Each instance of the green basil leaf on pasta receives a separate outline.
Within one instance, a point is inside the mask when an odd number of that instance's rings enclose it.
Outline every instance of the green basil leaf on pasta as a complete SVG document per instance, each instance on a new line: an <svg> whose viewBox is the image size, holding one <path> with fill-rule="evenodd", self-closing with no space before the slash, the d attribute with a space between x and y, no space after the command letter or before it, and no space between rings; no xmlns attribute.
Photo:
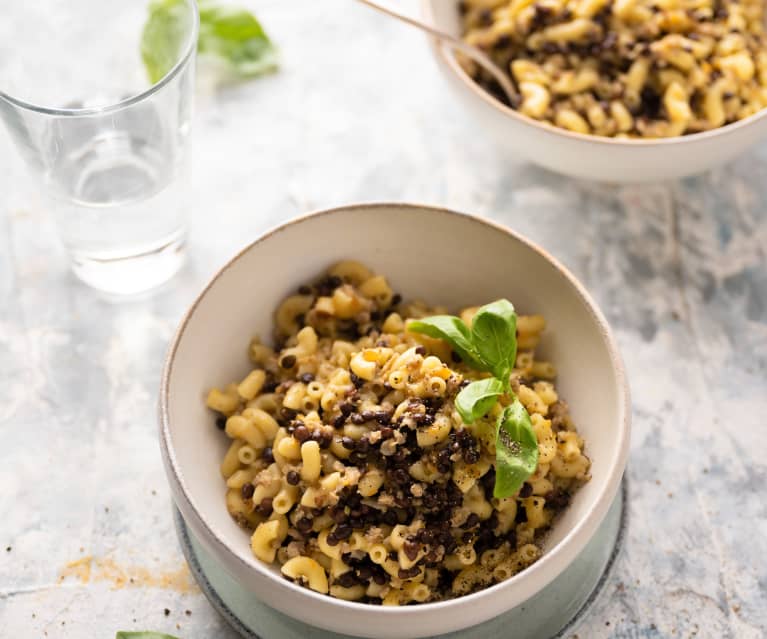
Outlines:
<svg viewBox="0 0 767 639"><path fill-rule="evenodd" d="M117 631L115 639L178 639L178 638L170 635L156 632L144 631Z"/></svg>
<svg viewBox="0 0 767 639"><path fill-rule="evenodd" d="M407 330L446 341L468 366L480 370L489 370L478 356L473 346L470 331L464 322L456 316L444 315L439 315L410 321L407 326Z"/></svg>
<svg viewBox="0 0 767 639"><path fill-rule="evenodd" d="M457 410L465 424L472 424L485 415L497 401L498 396L504 392L503 382L492 377L472 382L464 387L456 397L455 404Z"/></svg>
<svg viewBox="0 0 767 639"><path fill-rule="evenodd" d="M512 404L504 409L497 422L496 431L496 474L494 490L494 497L499 499L509 497L518 492L527 478L536 470L538 463L538 443L529 415L519 399L515 398Z"/></svg>
<svg viewBox="0 0 767 639"><path fill-rule="evenodd" d="M512 304L507 299L500 299L480 308L473 319L471 331L471 342L478 356L491 372L507 386L509 382L509 377L515 363L517 346L516 331L516 322L517 316Z"/></svg>

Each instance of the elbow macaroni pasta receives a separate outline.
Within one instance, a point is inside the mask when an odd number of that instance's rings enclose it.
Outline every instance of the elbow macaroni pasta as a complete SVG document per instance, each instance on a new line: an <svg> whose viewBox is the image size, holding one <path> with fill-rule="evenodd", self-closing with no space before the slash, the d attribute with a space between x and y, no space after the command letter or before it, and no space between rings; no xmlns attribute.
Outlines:
<svg viewBox="0 0 767 639"><path fill-rule="evenodd" d="M764 39L764 4L762 0L561 0L464 0L460 4L465 42L480 47L503 68L507 68L519 91L518 103L510 105L527 116L577 133L614 137L647 138L676 136L709 130L747 117L767 106L767 43ZM486 71L470 61L460 59L470 76L494 95L500 95Z"/></svg>
<svg viewBox="0 0 767 639"><path fill-rule="evenodd" d="M539 465L517 495L501 500L493 499L495 451L493 420L501 406L473 425L464 425L453 403L463 383L481 374L454 360L447 343L407 332L406 319L446 311L420 303L404 304L385 278L350 260L332 267L321 281L301 288L277 309L275 323L280 348L272 349L253 338L248 349L254 367L238 382L209 392L207 401L231 442L220 467L226 486L226 507L234 519L251 533L251 552L263 562L279 564L284 577L318 592L346 600L389 605L407 605L464 595L516 574L541 556L541 538L580 484L589 478L590 460L583 454L584 444L554 386L557 371L551 363L534 359L534 351L545 329L544 317L524 314L517 319L518 354L510 385L529 411L539 447ZM575 90L594 82L593 72L563 78L556 91ZM539 81L543 69L516 64L519 73ZM601 6L599 0L590 0L581 6L584 20ZM558 32L557 38L582 38L576 30ZM471 322L477 307L462 310L463 321Z"/></svg>

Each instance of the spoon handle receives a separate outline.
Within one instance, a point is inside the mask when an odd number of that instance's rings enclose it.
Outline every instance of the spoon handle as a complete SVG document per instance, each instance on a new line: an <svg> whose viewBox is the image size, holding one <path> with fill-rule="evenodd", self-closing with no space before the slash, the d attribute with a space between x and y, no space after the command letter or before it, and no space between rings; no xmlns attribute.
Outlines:
<svg viewBox="0 0 767 639"><path fill-rule="evenodd" d="M457 50L476 62L490 73L496 80L513 103L517 99L518 94L509 76L496 65L489 56L479 49L448 33L428 23L406 14L384 2L377 0L357 0L360 2L376 10L428 33L439 40L450 48Z"/></svg>
<svg viewBox="0 0 767 639"><path fill-rule="evenodd" d="M463 41L448 33L443 31L428 23L424 22L396 9L385 2L381 2L377 0L358 0L359 2L415 27L427 32L441 40L448 42L457 49L463 50L470 47L463 42Z"/></svg>

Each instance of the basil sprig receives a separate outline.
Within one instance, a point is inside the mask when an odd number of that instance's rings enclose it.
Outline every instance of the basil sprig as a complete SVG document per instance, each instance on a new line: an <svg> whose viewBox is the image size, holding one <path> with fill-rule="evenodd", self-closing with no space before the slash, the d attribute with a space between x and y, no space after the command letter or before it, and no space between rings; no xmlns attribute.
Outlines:
<svg viewBox="0 0 767 639"><path fill-rule="evenodd" d="M277 53L275 47L254 15L246 10L219 4L213 0L198 0L200 24L197 47L200 54L209 54L223 60L238 77L250 77L263 74L277 68ZM149 17L144 27L141 42L141 55L150 80L154 84L166 75L178 60L188 29L188 14L184 0L153 0L149 8Z"/></svg>
<svg viewBox="0 0 767 639"><path fill-rule="evenodd" d="M538 462L538 445L529 414L510 388L510 376L515 364L517 347L516 330L516 313L512 304L507 299L500 299L480 308L474 317L470 329L459 317L443 315L408 322L409 331L445 340L469 367L490 373L494 376L472 382L462 389L456 397L455 406L464 423L471 424L486 415L493 407L501 395L508 394L513 402L503 410L496 421L496 475L494 493L495 498L504 498L515 494L530 475L536 470Z"/></svg>

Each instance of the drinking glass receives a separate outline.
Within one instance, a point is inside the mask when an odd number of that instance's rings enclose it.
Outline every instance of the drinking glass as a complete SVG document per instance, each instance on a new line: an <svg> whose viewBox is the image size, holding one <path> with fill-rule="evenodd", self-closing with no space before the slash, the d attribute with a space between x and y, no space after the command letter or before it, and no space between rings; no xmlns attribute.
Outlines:
<svg viewBox="0 0 767 639"><path fill-rule="evenodd" d="M36 0L6 3L0 23L0 113L56 221L61 239L69 252L75 275L93 287L113 293L132 293L149 289L170 278L180 268L184 257L188 143L191 122L198 15L195 0L155 0L151 4L172 6L174 32L162 42L170 70L157 82L151 83L142 62L142 32L151 8L147 0Z"/></svg>

